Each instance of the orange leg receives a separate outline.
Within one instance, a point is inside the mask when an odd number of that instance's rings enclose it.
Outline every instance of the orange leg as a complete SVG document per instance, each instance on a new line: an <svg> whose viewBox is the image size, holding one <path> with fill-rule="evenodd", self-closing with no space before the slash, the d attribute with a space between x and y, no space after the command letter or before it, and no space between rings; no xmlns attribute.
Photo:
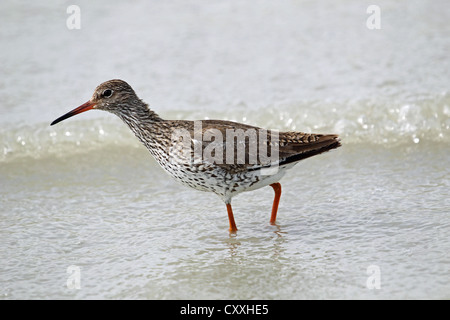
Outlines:
<svg viewBox="0 0 450 320"><path fill-rule="evenodd" d="M229 220L230 227L229 231L234 233L235 232L238 230L236 226L233 214L232 208L230 203L226 204Z"/></svg>
<svg viewBox="0 0 450 320"><path fill-rule="evenodd" d="M275 183L270 185L274 190L275 191L275 195L273 204L271 216L270 221L271 224L275 224L278 208L281 195L281 184L279 183Z"/></svg>

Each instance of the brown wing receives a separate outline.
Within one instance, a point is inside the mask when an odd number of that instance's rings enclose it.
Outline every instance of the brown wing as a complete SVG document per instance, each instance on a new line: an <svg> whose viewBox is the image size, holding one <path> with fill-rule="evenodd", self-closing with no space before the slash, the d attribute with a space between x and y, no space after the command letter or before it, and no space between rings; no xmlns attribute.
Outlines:
<svg viewBox="0 0 450 320"><path fill-rule="evenodd" d="M221 145L223 151L222 160L218 165L226 165L234 171L249 170L257 170L263 167L273 165L275 161L280 165L296 162L327 151L340 147L341 145L338 135L334 134L311 134L300 132L282 132L267 130L258 127L227 121L207 120L203 122L203 134L209 132L219 132L224 141L203 142L203 148L207 152L209 143L216 143L216 146ZM233 155L234 156L230 157L230 147ZM244 156L242 156L242 150L244 150Z"/></svg>
<svg viewBox="0 0 450 320"><path fill-rule="evenodd" d="M201 144L201 155L204 162L216 165L232 172L237 172L249 170L256 170L276 164L281 165L299 161L341 146L339 139L336 134L311 134L299 132L280 132L229 121L213 120L203 120L196 122L184 122L185 127L189 132L192 140L192 151Z"/></svg>

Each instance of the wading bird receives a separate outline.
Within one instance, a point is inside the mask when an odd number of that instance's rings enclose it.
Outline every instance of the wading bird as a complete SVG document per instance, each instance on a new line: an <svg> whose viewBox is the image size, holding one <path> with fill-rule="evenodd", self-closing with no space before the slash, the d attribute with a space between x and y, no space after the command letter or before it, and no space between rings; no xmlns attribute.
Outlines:
<svg viewBox="0 0 450 320"><path fill-rule="evenodd" d="M279 181L289 169L301 160L311 157L341 146L339 137L335 134L311 134L300 132L279 132L230 121L214 120L189 121L185 120L165 120L160 117L144 102L138 98L131 86L124 81L116 79L104 82L98 86L90 100L52 122L52 125L80 113L93 109L108 111L116 115L124 121L167 173L183 184L198 190L212 192L220 196L226 205L231 232L237 231L231 204L232 197L242 192L254 190L270 185L275 193L270 220L271 225L275 223L281 194L281 185Z"/></svg>

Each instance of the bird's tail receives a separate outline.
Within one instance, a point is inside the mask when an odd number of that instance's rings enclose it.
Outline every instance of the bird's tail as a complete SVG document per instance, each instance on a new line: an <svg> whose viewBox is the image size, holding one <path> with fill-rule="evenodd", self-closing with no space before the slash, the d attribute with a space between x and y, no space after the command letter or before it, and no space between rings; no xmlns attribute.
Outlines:
<svg viewBox="0 0 450 320"><path fill-rule="evenodd" d="M341 144L339 136L335 134L311 134L313 135L308 135L307 142L295 142L289 143L283 151L290 154L280 161L280 165L288 164L294 162L300 161L307 158L335 149L341 146Z"/></svg>

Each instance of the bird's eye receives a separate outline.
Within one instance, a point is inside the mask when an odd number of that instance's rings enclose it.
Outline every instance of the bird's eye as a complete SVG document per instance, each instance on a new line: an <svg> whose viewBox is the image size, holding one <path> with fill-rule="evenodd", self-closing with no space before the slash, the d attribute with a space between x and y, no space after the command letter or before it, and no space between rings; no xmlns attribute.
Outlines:
<svg viewBox="0 0 450 320"><path fill-rule="evenodd" d="M109 89L107 89L103 92L102 96L107 98L111 97L113 93L113 91Z"/></svg>

